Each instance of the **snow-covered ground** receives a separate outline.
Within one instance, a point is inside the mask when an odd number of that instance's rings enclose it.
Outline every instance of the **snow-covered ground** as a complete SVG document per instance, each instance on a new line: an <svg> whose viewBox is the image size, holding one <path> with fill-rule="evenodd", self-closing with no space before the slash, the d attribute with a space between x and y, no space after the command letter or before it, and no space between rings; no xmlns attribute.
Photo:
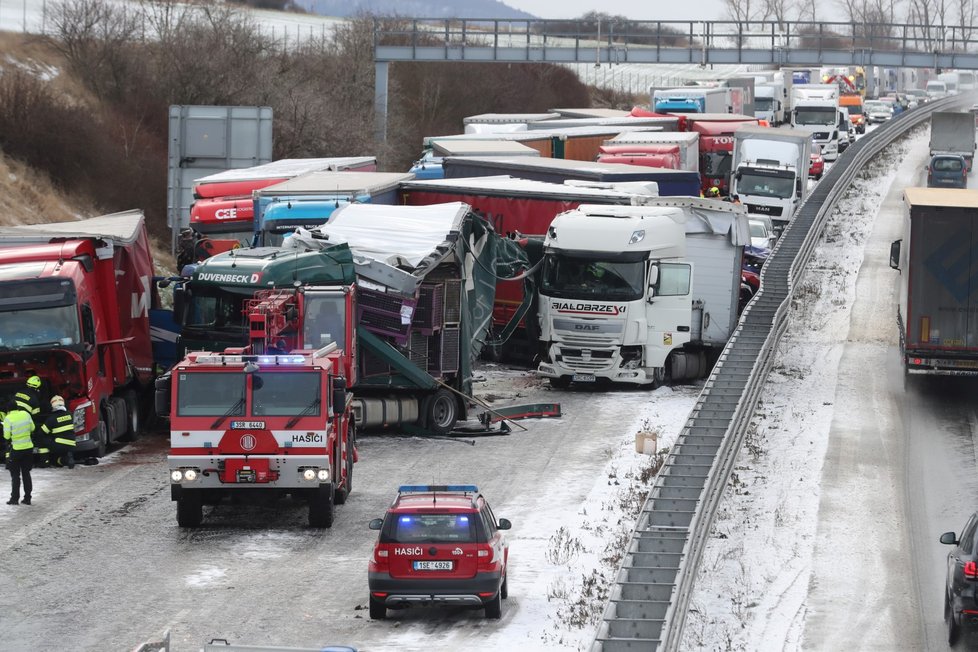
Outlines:
<svg viewBox="0 0 978 652"><path fill-rule="evenodd" d="M926 152L927 127L886 149L861 175L833 213L793 303L790 327L780 343L777 362L771 373L715 521L711 540L703 555L685 631L683 650L794 650L802 649L816 546L822 476L828 450L829 434L837 409L837 387L840 361L847 341L857 278L864 259L864 250L882 204L895 181L904 182ZM852 585L876 582L871 568L860 571L854 556L837 558L838 571L849 573ZM876 522L876 514L860 511L856 500L842 523Z"/></svg>

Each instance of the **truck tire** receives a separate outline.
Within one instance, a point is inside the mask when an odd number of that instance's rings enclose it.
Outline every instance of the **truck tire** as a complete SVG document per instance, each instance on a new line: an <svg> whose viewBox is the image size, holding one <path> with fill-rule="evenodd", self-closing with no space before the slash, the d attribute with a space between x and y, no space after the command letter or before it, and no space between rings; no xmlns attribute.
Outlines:
<svg viewBox="0 0 978 652"><path fill-rule="evenodd" d="M372 620L381 620L386 619L387 609L383 602L376 599L371 595L369 598L369 615Z"/></svg>
<svg viewBox="0 0 978 652"><path fill-rule="evenodd" d="M651 388L654 390L666 384L666 371L665 367L657 367L653 368Z"/></svg>
<svg viewBox="0 0 978 652"><path fill-rule="evenodd" d="M336 505L344 505L352 491L353 465L353 440L351 435L348 445L346 460L344 464L345 466L346 476L343 487L336 490L334 501ZM352 436L352 424L350 427Z"/></svg>
<svg viewBox="0 0 978 652"><path fill-rule="evenodd" d="M184 528L194 528L199 527L202 521L202 502L201 497L198 493L191 491L184 491L181 496L177 501L177 518L178 526Z"/></svg>
<svg viewBox="0 0 978 652"><path fill-rule="evenodd" d="M108 441L108 430L104 418L100 418L96 428L93 432L92 435L95 439L96 444L95 455L98 458L104 457L107 453Z"/></svg>
<svg viewBox="0 0 978 652"><path fill-rule="evenodd" d="M334 503L333 486L329 486L320 488L311 495L309 499L309 526L315 528L330 528L334 520Z"/></svg>
<svg viewBox="0 0 978 652"><path fill-rule="evenodd" d="M123 439L127 441L135 441L138 437L141 426L140 417L140 406L136 392L132 390L128 390L123 397L127 413L127 427Z"/></svg>
<svg viewBox="0 0 978 652"><path fill-rule="evenodd" d="M455 397L449 390L442 388L437 391L427 399L425 414L427 428L437 434L442 435L450 433L454 428L458 419L458 403Z"/></svg>

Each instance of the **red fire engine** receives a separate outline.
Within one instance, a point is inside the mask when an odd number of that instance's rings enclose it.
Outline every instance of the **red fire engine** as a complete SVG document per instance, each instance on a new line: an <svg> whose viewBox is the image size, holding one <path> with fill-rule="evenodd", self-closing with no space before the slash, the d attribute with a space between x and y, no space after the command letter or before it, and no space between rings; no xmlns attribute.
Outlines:
<svg viewBox="0 0 978 652"><path fill-rule="evenodd" d="M334 505L343 504L351 491L353 465L356 460L354 423L351 414L351 396L347 391L345 353L334 342L317 349L290 349L298 319L297 294L287 291L264 291L245 307L251 326L251 345L227 349L222 353L192 352L171 370L169 384L160 388L164 402L168 401L171 427L171 449L168 457L172 500L177 502L177 521L181 527L197 527L202 521L202 504L215 504L225 497L262 500L285 495L308 501L311 527L331 527L334 517Z"/></svg>

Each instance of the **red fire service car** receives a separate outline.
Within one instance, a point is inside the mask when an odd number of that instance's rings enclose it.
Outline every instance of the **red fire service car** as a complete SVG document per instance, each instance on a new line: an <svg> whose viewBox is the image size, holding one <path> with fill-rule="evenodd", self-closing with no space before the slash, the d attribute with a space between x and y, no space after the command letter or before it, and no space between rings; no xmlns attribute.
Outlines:
<svg viewBox="0 0 978 652"><path fill-rule="evenodd" d="M501 531L512 527L507 519L497 519L475 485L402 485L385 518L371 520L369 528L380 532L368 570L370 618L385 619L388 609L444 604L484 608L486 618L501 618L501 600L507 598L507 576L508 544Z"/></svg>

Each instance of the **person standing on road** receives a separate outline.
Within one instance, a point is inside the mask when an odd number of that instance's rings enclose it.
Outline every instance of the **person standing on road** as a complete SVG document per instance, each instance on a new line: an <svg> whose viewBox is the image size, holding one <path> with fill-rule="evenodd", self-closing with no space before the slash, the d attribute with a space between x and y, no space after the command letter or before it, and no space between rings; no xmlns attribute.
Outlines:
<svg viewBox="0 0 978 652"><path fill-rule="evenodd" d="M32 467L34 446L31 436L35 428L34 422L29 413L12 403L6 406L8 410L3 422L3 439L10 448L7 467L11 475L11 496L8 505L17 505L20 501L21 478L23 479L24 493L23 504L31 505L32 482L30 472Z"/></svg>
<svg viewBox="0 0 978 652"><path fill-rule="evenodd" d="M64 399L56 394L50 401L52 411L46 418L41 427L42 432L49 438L47 445L50 449L50 461L51 465L63 466L67 465L69 469L73 469L75 464L73 455L75 447L73 416L67 412Z"/></svg>

